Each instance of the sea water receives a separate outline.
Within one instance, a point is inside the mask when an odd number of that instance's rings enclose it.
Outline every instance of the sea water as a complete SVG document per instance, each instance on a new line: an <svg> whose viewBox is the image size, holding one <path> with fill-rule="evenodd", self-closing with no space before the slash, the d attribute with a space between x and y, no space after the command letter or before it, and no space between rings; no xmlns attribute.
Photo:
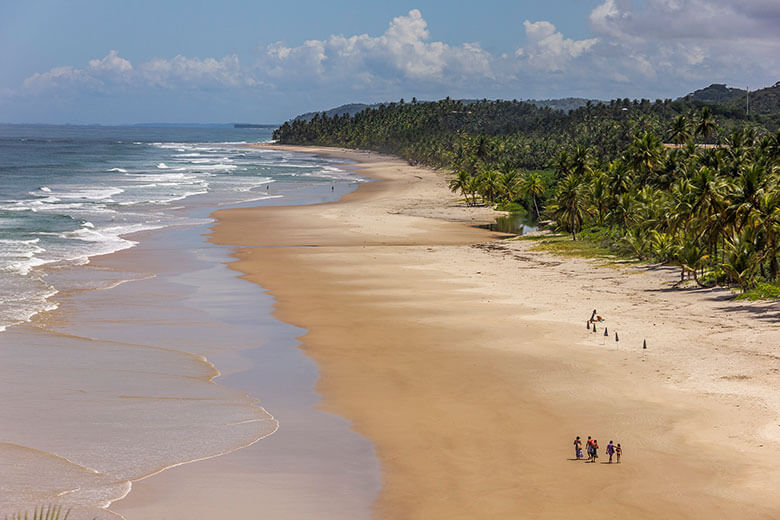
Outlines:
<svg viewBox="0 0 780 520"><path fill-rule="evenodd" d="M360 179L329 160L276 151L248 148L244 143L270 140L270 129L0 125L0 329L28 320L37 313L55 308L58 289L47 277L53 268L88 262L90 257L133 247L135 241L127 235L141 231L199 223L179 210L192 204L231 205L283 196L272 184L282 182L290 186Z"/></svg>
<svg viewBox="0 0 780 520"><path fill-rule="evenodd" d="M54 502L74 509L71 518L109 518L113 514L103 509L129 492L133 481L174 465L231 452L275 432L278 424L272 410L263 409L263 396L220 385L216 375L246 370L246 358L239 353L265 340L254 315L257 287L237 279L221 264L229 259L224 249L204 243L212 210L219 208L274 203L304 203L336 197L363 180L336 161L314 156L247 147L246 143L269 140L270 130L218 128L83 127L0 125L0 404L0 517ZM136 263L128 267L127 261L103 254L128 250ZM357 452L370 459L370 450L359 440ZM337 430L342 437L348 426L340 423Z"/></svg>

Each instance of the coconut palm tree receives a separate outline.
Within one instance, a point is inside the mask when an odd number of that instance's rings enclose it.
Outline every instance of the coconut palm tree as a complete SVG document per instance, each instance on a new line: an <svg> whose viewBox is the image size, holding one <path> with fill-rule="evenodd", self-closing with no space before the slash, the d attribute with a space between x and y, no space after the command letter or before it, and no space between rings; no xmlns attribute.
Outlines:
<svg viewBox="0 0 780 520"><path fill-rule="evenodd" d="M630 228L622 238L621 243L628 247L631 253L640 261L645 259L645 256L651 244L647 234L644 230L635 228Z"/></svg>
<svg viewBox="0 0 780 520"><path fill-rule="evenodd" d="M627 152L627 162L637 175L637 178L641 184L646 184L654 181L654 176L655 170L659 167L664 156L664 149L662 144L655 134L649 132L645 132L640 136L636 137L629 146Z"/></svg>
<svg viewBox="0 0 780 520"><path fill-rule="evenodd" d="M495 170L487 170L482 173L479 178L480 193L483 198L492 204L494 203L500 191L500 174Z"/></svg>
<svg viewBox="0 0 780 520"><path fill-rule="evenodd" d="M672 122L670 138L671 142L679 146L681 146L690 140L692 136L688 119L683 115L679 115Z"/></svg>
<svg viewBox="0 0 780 520"><path fill-rule="evenodd" d="M538 204L538 198L544 194L546 187L540 174L536 172L528 172L523 177L520 184L521 192L532 197L537 220L540 216L540 212Z"/></svg>
<svg viewBox="0 0 780 520"><path fill-rule="evenodd" d="M729 277L734 283L738 284L742 291L748 290L753 283L755 278L757 267L757 263L755 260L754 235L752 230L748 228L726 240L726 253L725 258L720 265Z"/></svg>
<svg viewBox="0 0 780 520"><path fill-rule="evenodd" d="M465 170L460 170L455 177L450 180L448 184L450 191L455 192L460 191L465 198L468 190L471 175Z"/></svg>
<svg viewBox="0 0 780 520"><path fill-rule="evenodd" d="M717 126L710 108L708 107L703 107L698 114L695 124L695 135L702 136L705 140L715 133Z"/></svg>
<svg viewBox="0 0 780 520"><path fill-rule="evenodd" d="M582 184L578 178L572 174L569 174L559 183L558 190L555 196L554 203L551 209L560 227L570 232L574 241L576 239L576 234L581 228L585 218L586 211L585 207L586 201Z"/></svg>

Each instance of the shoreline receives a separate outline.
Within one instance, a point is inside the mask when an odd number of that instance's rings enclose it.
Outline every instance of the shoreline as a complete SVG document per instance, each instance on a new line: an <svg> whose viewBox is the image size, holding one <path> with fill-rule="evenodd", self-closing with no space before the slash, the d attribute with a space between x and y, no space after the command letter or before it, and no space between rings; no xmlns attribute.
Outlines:
<svg viewBox="0 0 780 520"><path fill-rule="evenodd" d="M322 506L329 507L334 519L368 508L378 486L371 444L349 430L345 420L315 411L316 366L296 349L295 338L301 331L270 318L270 299L261 288L238 279L226 266L230 249L207 243L203 235L210 229L204 224L175 227L135 234L136 247L92 257L89 264L57 271L56 276L71 287L56 294L57 308L4 331L2 379L5 402L2 454L7 493L0 497L0 509L8 515L54 501L72 508L70 518L170 518L180 513L181 503L203 506L197 513L213 519L226 512L264 511L276 518L311 517ZM326 184L322 189L290 190L288 205L331 199L352 186L343 183L333 194ZM35 478L36 500L12 486ZM323 450L304 459L296 458L301 448L316 441ZM348 463L361 464L349 475L340 475L337 470ZM335 501L345 486L355 490L350 500ZM116 453L104 464L99 453ZM41 449L14 448L8 441ZM211 488L214 478L223 486L218 492ZM277 433L278 419L284 420L284 432ZM131 469L135 460L142 464L142 472ZM52 493L42 475L51 476ZM46 377L46 384L35 384L36 377ZM32 415L28 410L57 410ZM105 499L93 500L98 490ZM189 496L174 495L173 488Z"/></svg>
<svg viewBox="0 0 780 520"><path fill-rule="evenodd" d="M376 518L549 518L622 516L683 518L714 517L772 518L780 509L771 484L778 475L776 419L780 406L771 396L777 377L770 348L779 344L777 304L732 304L716 291L670 291L663 286L677 271L650 268L598 269L588 261L555 258L531 250L527 242L491 240L496 234L462 225L488 217L452 203L443 175L376 154L311 147L273 147L356 160L361 173L383 181L366 184L336 203L217 211L212 242L239 247L231 267L269 290L276 300L275 317L310 331L302 337L302 348L320 366L323 408L345 417L376 446L384 483L374 509ZM624 445L623 465L602 467L567 460L573 435L598 437L602 448L611 437ZM594 306L622 336L616 348L581 327ZM641 339L648 339L649 350L641 351ZM768 366L756 366L755 359L769 360Z"/></svg>

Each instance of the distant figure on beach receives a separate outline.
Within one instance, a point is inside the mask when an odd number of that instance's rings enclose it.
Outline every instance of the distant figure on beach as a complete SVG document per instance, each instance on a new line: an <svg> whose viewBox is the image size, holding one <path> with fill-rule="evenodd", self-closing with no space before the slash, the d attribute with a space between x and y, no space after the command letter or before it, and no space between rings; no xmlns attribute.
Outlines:
<svg viewBox="0 0 780 520"><path fill-rule="evenodd" d="M620 464L622 452L621 444L619 443L618 443L615 449L616 458L616 462Z"/></svg>
<svg viewBox="0 0 780 520"><path fill-rule="evenodd" d="M588 437L586 445L586 450L588 455L587 460L590 461L593 459L593 441L590 435Z"/></svg>
<svg viewBox="0 0 780 520"><path fill-rule="evenodd" d="M612 459L615 452L615 447L612 440L610 440L606 448L606 453L608 454L609 458L609 463L612 463Z"/></svg>
<svg viewBox="0 0 780 520"><path fill-rule="evenodd" d="M592 445L592 462L596 463L595 462L598 457L598 443L596 439L594 439Z"/></svg>
<svg viewBox="0 0 780 520"><path fill-rule="evenodd" d="M269 185L267 185L266 188L266 190L269 190Z"/></svg>
<svg viewBox="0 0 780 520"><path fill-rule="evenodd" d="M575 457L575 458L579 460L582 459L583 455L582 448L582 443L580 437L578 435L574 441Z"/></svg>
<svg viewBox="0 0 780 520"><path fill-rule="evenodd" d="M599 315L597 315L597 313L596 309L594 309L591 316L590 321L591 322L601 322L605 320Z"/></svg>
<svg viewBox="0 0 780 520"><path fill-rule="evenodd" d="M331 191L334 191L334 187L335 186L331 185Z"/></svg>

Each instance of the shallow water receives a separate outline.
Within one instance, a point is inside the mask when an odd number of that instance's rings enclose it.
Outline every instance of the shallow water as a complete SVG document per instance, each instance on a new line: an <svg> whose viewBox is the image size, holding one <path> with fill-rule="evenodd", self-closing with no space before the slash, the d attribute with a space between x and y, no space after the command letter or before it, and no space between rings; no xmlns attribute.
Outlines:
<svg viewBox="0 0 780 520"><path fill-rule="evenodd" d="M282 427L295 434L280 437L279 450L253 460L252 473L296 467L322 476L316 487L301 483L309 496L334 497L345 487L355 492L333 518L367 518L379 481L373 449L340 418L316 411L316 366L297 349L296 337L304 332L271 319L272 300L257 285L241 280L226 265L231 249L206 243L210 211L218 207L258 204L254 197L235 198L233 189L191 196L165 207L162 229L118 237L136 247L105 256L93 256L86 266L65 262L35 267L28 274L58 292L44 300L51 310L25 318L33 321L14 325L0 334L0 468L0 517L52 502L75 508L71 519L115 516L102 508L127 494L133 481L172 466L230 452L253 443ZM357 178L342 169L309 156L283 154L275 157L282 165L276 184L261 196L267 204L304 203L333 200L354 188ZM358 462L348 476L327 473L340 467L333 463L333 452ZM293 171L308 173L327 170L327 176L289 174ZM298 454L302 446L308 446L303 462Z"/></svg>
<svg viewBox="0 0 780 520"><path fill-rule="evenodd" d="M481 228L508 234L521 235L537 230L537 226L535 220L525 213L511 213L504 216L496 217L495 222L490 224L486 224L477 226Z"/></svg>

